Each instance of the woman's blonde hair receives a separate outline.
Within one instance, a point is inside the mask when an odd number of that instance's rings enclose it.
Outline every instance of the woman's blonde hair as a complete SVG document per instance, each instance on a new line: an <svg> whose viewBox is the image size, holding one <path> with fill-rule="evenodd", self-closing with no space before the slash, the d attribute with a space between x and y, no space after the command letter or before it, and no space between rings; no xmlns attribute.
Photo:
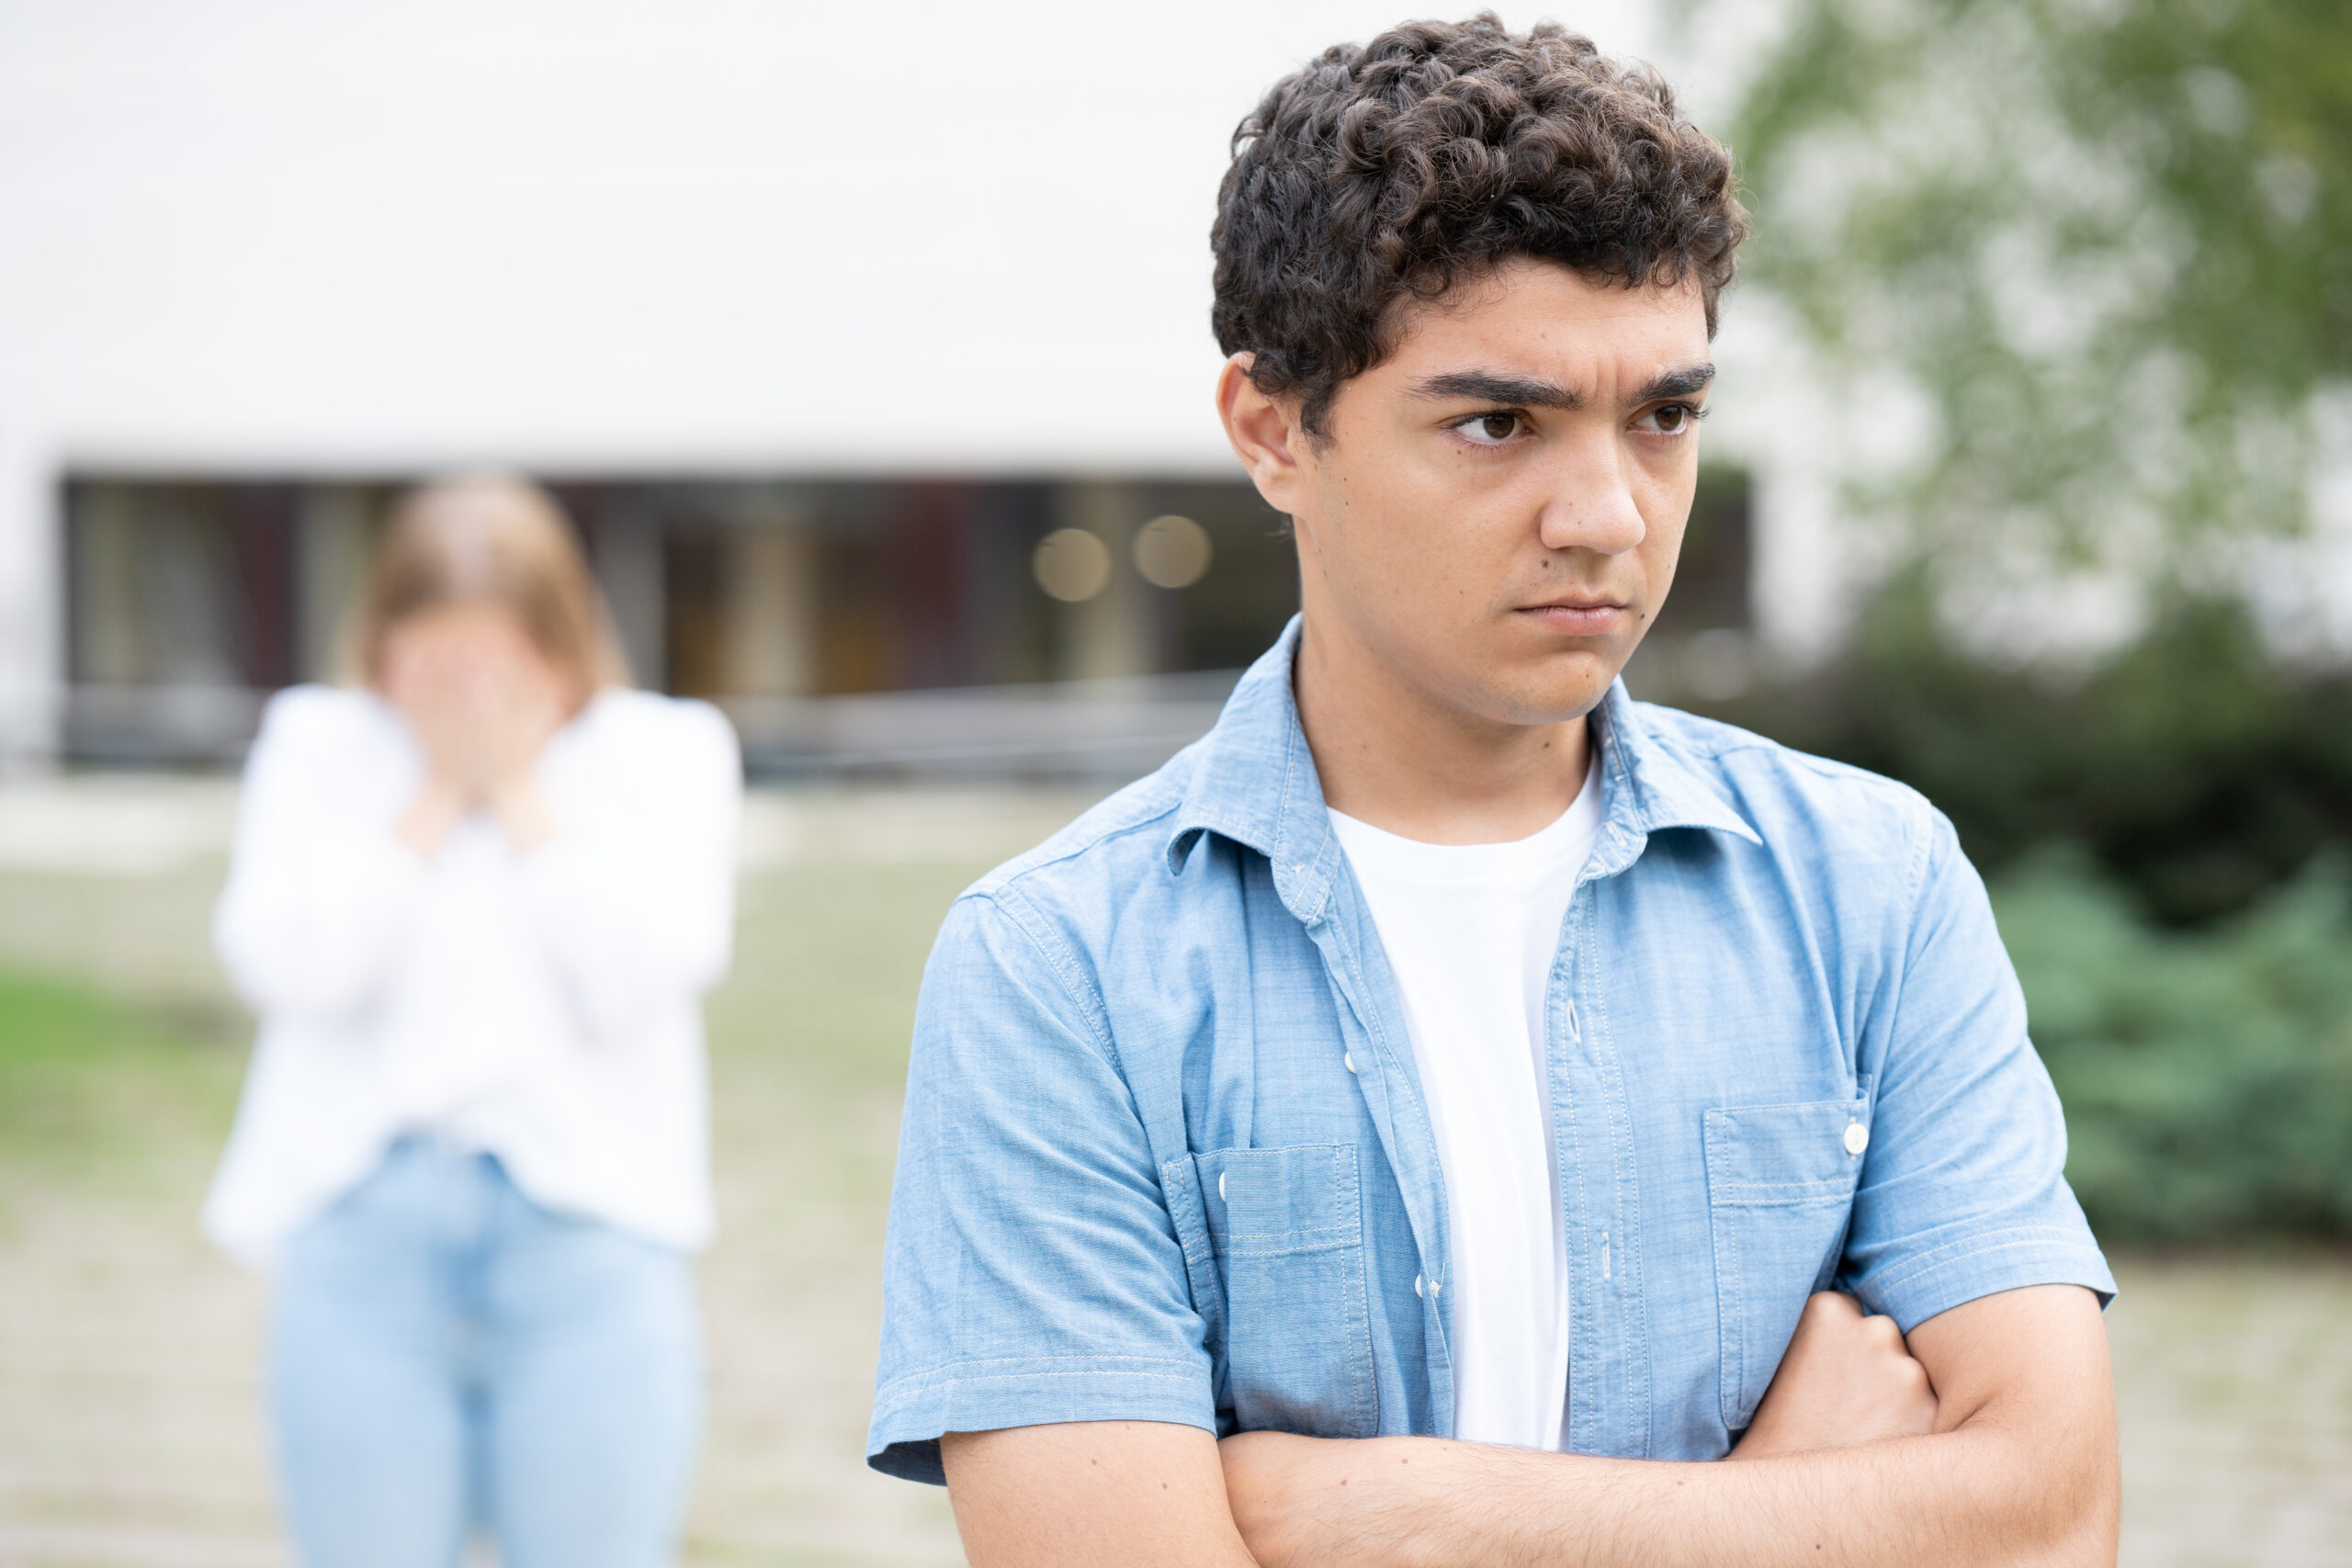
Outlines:
<svg viewBox="0 0 2352 1568"><path fill-rule="evenodd" d="M512 614L544 657L566 678L574 711L602 688L628 683L628 671L604 600L558 503L544 489L526 479L501 473L456 477L422 484L398 500L374 557L344 642L352 673L368 685L379 681L386 637L397 623L418 613L458 604L493 604Z"/></svg>

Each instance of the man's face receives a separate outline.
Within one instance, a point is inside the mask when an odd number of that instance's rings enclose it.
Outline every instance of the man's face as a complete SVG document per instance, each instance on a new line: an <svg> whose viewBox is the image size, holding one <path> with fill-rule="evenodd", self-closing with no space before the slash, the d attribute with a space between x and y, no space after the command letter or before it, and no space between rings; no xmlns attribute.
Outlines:
<svg viewBox="0 0 2352 1568"><path fill-rule="evenodd" d="M1344 637L1434 703L1500 725L1554 724L1594 707L1657 615L1670 585L1696 483L1698 421L1712 374L1702 302L1696 287L1633 288L1591 280L1555 264L1519 260L1413 312L1389 357L1340 387L1327 418L1328 442L1289 441L1295 463L1267 499L1295 520L1308 624Z"/></svg>

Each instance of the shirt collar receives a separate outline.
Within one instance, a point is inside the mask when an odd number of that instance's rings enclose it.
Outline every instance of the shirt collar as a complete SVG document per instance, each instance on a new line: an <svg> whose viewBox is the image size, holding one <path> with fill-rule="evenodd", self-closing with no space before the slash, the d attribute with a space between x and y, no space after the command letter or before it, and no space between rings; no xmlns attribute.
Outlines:
<svg viewBox="0 0 2352 1568"><path fill-rule="evenodd" d="M1634 702L1622 677L1614 681L1591 719L1603 761L1611 825L1639 836L1674 828L1723 831L1760 846L1763 840L1725 795L1719 782L1695 765L1684 749L1660 739L1652 728L1642 705Z"/></svg>
<svg viewBox="0 0 2352 1568"><path fill-rule="evenodd" d="M1170 870L1178 870L1203 832L1214 832L1263 854L1272 865L1277 893L1294 914L1310 926L1325 914L1341 860L1313 760L1298 719L1291 678L1303 620L1295 615L1272 647L1243 674L1209 734L1202 739L1167 845ZM1605 875L1631 864L1652 832L1677 828L1720 830L1760 845L1761 840L1713 783L1651 732L1620 678L1592 714L1594 740L1601 747L1607 817L1592 870Z"/></svg>

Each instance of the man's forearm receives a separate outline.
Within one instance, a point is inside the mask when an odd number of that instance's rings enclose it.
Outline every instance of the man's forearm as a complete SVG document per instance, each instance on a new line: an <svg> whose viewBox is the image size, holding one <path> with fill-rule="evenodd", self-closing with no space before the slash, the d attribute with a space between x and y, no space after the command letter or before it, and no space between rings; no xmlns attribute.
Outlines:
<svg viewBox="0 0 2352 1568"><path fill-rule="evenodd" d="M2120 1485L2111 1382L2098 1300L2087 1289L2054 1285L1997 1292L1917 1325L1907 1340L1918 1366L1871 1320L1811 1304L1735 1462L1687 1463L1613 1460L1413 1438L1329 1441L1260 1432L1226 1439L1221 1458L1232 1515L1261 1568L1316 1568L1337 1563L1560 1568L1899 1565L2113 1564ZM1932 1379L1934 1407L1926 1425L1891 1369Z"/></svg>
<svg viewBox="0 0 2352 1568"><path fill-rule="evenodd" d="M1232 1486L1236 1516L1261 1564L1295 1568L1341 1562L1408 1568L1645 1568L1876 1564L2096 1563L2112 1562L2113 1475L2090 1462L2077 1475L2054 1475L2005 1432L1982 1427L1736 1465L1619 1461L1419 1438L1316 1443L1296 1450L1283 1484L1285 1522L1261 1516L1251 1485Z"/></svg>

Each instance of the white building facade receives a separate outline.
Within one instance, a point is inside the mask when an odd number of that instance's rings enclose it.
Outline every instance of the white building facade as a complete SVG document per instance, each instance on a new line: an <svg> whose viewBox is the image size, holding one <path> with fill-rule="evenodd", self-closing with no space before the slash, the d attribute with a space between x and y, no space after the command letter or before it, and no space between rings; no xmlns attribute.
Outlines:
<svg viewBox="0 0 2352 1568"><path fill-rule="evenodd" d="M568 480L641 672L676 688L786 701L829 690L1136 674L1227 662L1289 588L1259 592L1239 622L1153 598L1125 565L1134 530L1167 509L1203 514L1227 572L1283 570L1213 418L1206 235L1232 126L1268 84L1329 41L1368 36L1397 15L1367 0L1144 7L571 3L320 7L277 0L12 0L0 6L0 758L38 761L165 721L141 694L173 687L172 721L228 734L255 692L330 668L334 615L389 484L417 473L488 463ZM1742 530L1717 620L1798 654L1834 641L1843 580L1822 567L1836 483L1807 409L1733 301L1713 440L1752 476L1726 513ZM869 576L932 557L922 516L1001 517L1021 558L1037 529L1078 526L1106 536L1119 570L1089 605L1032 604L977 663L945 653L866 669L854 626L826 631L822 561ZM1568 17L1611 51L1674 63L1679 51L1648 0L1623 0ZM234 567L286 600L261 641L230 658L239 615L181 585ZM689 592L734 608L692 636L662 619ZM1035 595L980 564L956 593ZM639 525L685 510L717 546ZM256 540L266 560L203 563ZM163 525L187 507L211 534Z"/></svg>

